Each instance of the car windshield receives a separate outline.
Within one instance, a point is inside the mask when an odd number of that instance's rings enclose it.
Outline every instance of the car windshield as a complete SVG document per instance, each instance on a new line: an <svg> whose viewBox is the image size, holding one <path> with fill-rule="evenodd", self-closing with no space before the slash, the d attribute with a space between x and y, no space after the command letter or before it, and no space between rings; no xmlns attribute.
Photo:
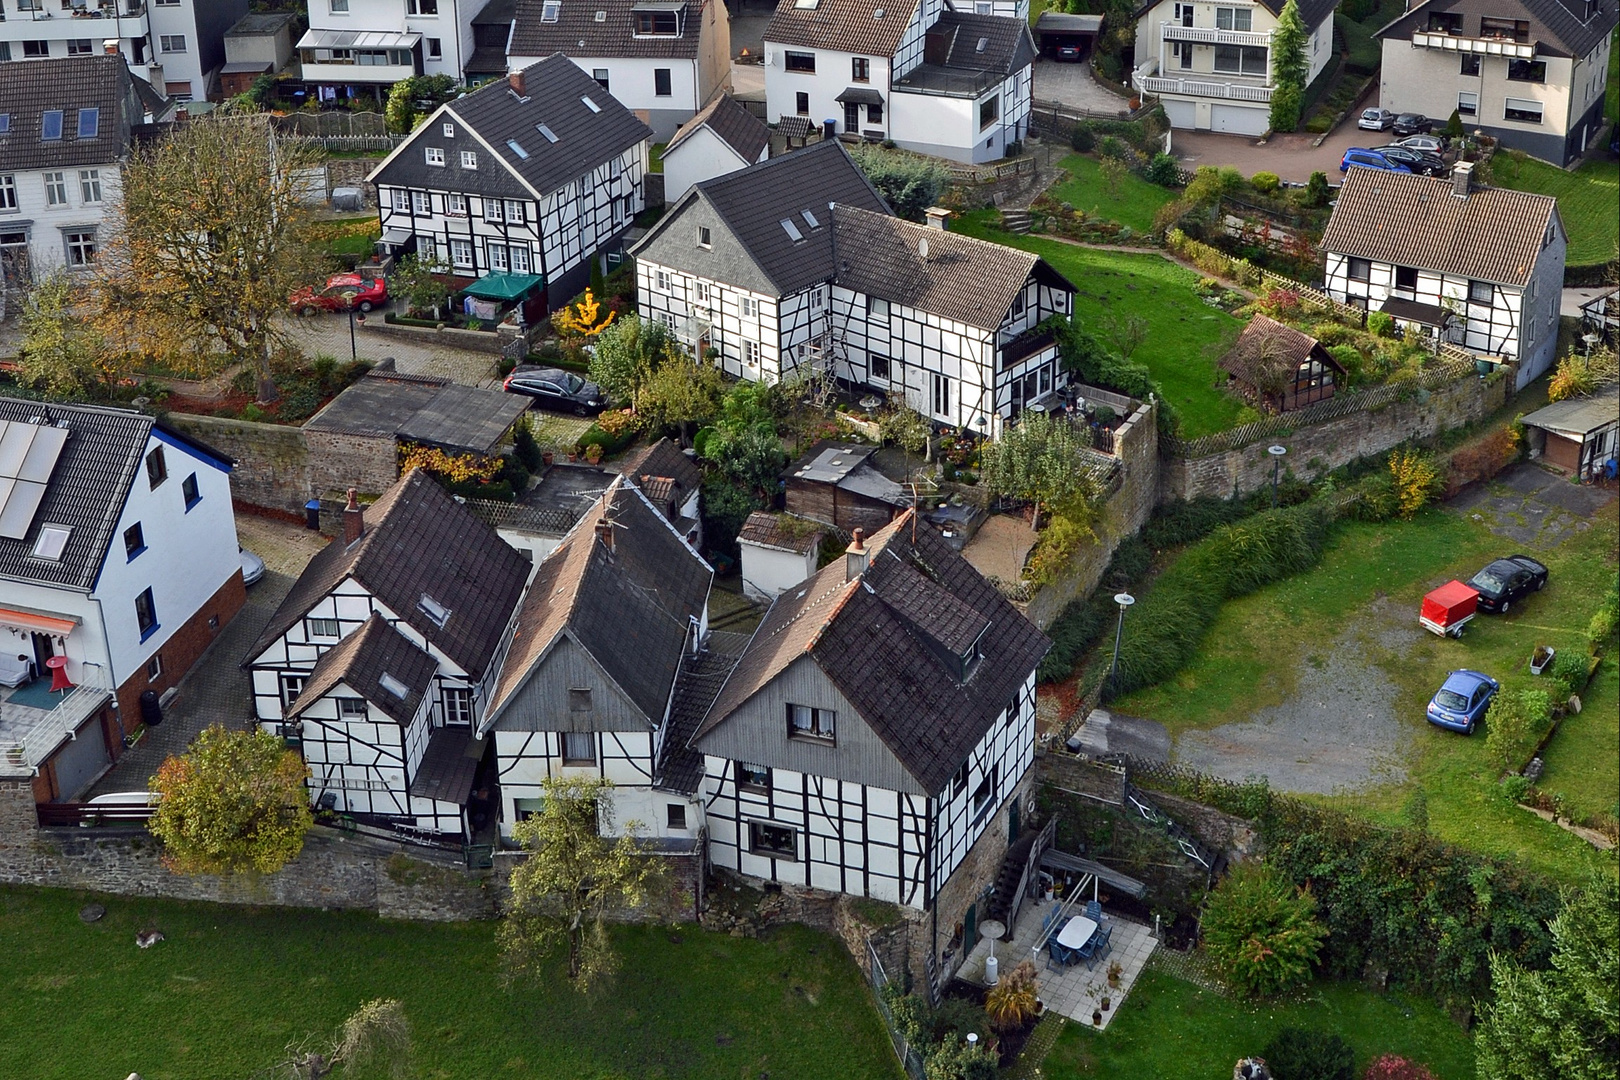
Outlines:
<svg viewBox="0 0 1620 1080"><path fill-rule="evenodd" d="M1469 584L1477 590L1495 593L1500 592L1506 587L1506 578L1493 567L1488 567L1474 576Z"/></svg>
<svg viewBox="0 0 1620 1080"><path fill-rule="evenodd" d="M566 391L571 394L578 393L585 385L585 381L577 375L564 372L561 380Z"/></svg>
<svg viewBox="0 0 1620 1080"><path fill-rule="evenodd" d="M1455 711L1465 711L1469 705L1467 699L1462 695L1450 690L1442 689L1435 696L1435 702L1440 708Z"/></svg>

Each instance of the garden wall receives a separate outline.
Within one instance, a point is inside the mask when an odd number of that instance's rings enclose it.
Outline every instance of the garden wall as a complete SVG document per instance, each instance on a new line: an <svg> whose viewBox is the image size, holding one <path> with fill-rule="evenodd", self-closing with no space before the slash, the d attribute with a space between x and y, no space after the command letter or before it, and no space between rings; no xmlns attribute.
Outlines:
<svg viewBox="0 0 1620 1080"><path fill-rule="evenodd" d="M383 157L344 158L332 156L325 161L330 189L345 187L356 188L361 192L362 204L365 209L376 209L375 187L365 179L382 161Z"/></svg>
<svg viewBox="0 0 1620 1080"><path fill-rule="evenodd" d="M1061 790L1084 796L1115 806L1124 805L1127 774L1123 768L1064 752L1043 751L1036 754L1036 785L1049 784Z"/></svg>
<svg viewBox="0 0 1620 1080"><path fill-rule="evenodd" d="M1381 453L1411 439L1423 439L1481 419L1505 404L1512 392L1513 378L1469 375L1431 390L1415 390L1412 396L1375 410L1362 410L1233 449L1192 459L1165 455L1158 495L1160 502L1208 496L1223 498L1259 489L1272 481L1273 460L1266 450L1272 442L1288 448L1284 466L1295 475L1312 478L1364 456Z"/></svg>

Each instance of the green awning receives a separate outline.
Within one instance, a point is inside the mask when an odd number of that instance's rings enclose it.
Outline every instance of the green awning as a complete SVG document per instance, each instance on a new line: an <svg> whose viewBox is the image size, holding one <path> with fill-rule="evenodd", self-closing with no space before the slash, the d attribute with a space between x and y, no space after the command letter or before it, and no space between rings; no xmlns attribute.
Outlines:
<svg viewBox="0 0 1620 1080"><path fill-rule="evenodd" d="M544 275L516 274L497 274L482 278L464 290L465 294L480 298L505 302L518 300L538 286L544 286L545 280Z"/></svg>

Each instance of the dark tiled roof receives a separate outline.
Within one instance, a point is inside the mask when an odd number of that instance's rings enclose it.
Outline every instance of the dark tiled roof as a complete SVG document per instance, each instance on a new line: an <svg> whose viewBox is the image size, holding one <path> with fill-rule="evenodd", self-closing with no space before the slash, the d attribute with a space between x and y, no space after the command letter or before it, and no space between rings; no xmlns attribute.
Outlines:
<svg viewBox="0 0 1620 1080"><path fill-rule="evenodd" d="M465 66L465 73L469 75L503 75L508 68L504 47L479 45L475 47Z"/></svg>
<svg viewBox="0 0 1620 1080"><path fill-rule="evenodd" d="M670 720L654 782L656 787L685 794L697 793L705 772L703 754L690 745L691 738L736 665L749 640L747 635L714 631L698 654L684 656L672 700Z"/></svg>
<svg viewBox="0 0 1620 1080"><path fill-rule="evenodd" d="M1452 195L1453 180L1354 167L1350 168L1320 245L1325 251L1456 276L1522 287L1527 283L1541 249L1549 221L1556 212L1556 198L1502 188L1475 189L1465 200Z"/></svg>
<svg viewBox="0 0 1620 1080"><path fill-rule="evenodd" d="M764 41L804 47L839 51L868 56L892 57L917 6L916 0L907 3L903 0L821 0L812 7L799 7L799 0L780 0L763 37Z"/></svg>
<svg viewBox="0 0 1620 1080"><path fill-rule="evenodd" d="M816 548L829 529L826 524L788 514L753 511L745 521L738 535L739 541L796 553L802 555Z"/></svg>
<svg viewBox="0 0 1620 1080"><path fill-rule="evenodd" d="M688 495L700 488L702 476L693 459L687 457L673 441L664 437L630 455L619 464L619 471L646 494L647 498L672 518Z"/></svg>
<svg viewBox="0 0 1620 1080"><path fill-rule="evenodd" d="M680 208L688 200L702 198L708 202L783 296L833 277L831 204L853 205L886 215L887 205L836 140L828 140L698 184L638 243L635 253L654 248L680 214ZM779 222L789 219L804 239L795 242ZM809 210L820 225L812 229L802 215ZM681 252L691 245L682 242Z"/></svg>
<svg viewBox="0 0 1620 1080"><path fill-rule="evenodd" d="M692 618L702 616L714 572L682 539L637 489L616 478L602 498L578 522L559 547L545 557L523 599L510 648L485 716L484 729L501 726L501 716L561 635L568 634L628 696L653 725L662 720L688 638ZM612 528L614 540L611 552L598 536L598 525Z"/></svg>
<svg viewBox="0 0 1620 1080"><path fill-rule="evenodd" d="M692 134L705 126L749 164L757 163L761 155L769 147L770 131L766 125L728 94L720 94L678 130L665 147L665 158Z"/></svg>
<svg viewBox="0 0 1620 1080"><path fill-rule="evenodd" d="M555 55L524 69L525 100L520 100L506 80L497 80L442 107L368 177L373 183L526 198L547 196L652 135L650 129L566 57ZM445 148L447 165L427 166L423 149L428 146ZM460 154L464 149L478 154L478 167L472 171L460 168ZM559 139L552 144L536 127L544 123ZM455 135L446 138L442 131L445 122L456 123ZM529 156L524 159L507 145L514 140ZM583 101L588 96L600 111L593 112Z"/></svg>
<svg viewBox="0 0 1620 1080"><path fill-rule="evenodd" d="M1538 43L1537 55L1554 55L1585 57L1613 32L1620 17L1620 5L1613 0L1602 0L1592 17L1587 18L1585 0L1494 0L1488 8L1473 0L1431 0L1415 5L1377 32L1377 36L1409 40L1413 32L1427 27L1429 13L1453 12L1466 14L1464 30L1470 35L1478 31L1477 19L1481 15L1504 18L1525 17L1530 23L1530 40Z"/></svg>
<svg viewBox="0 0 1620 1080"><path fill-rule="evenodd" d="M1319 360L1342 373L1344 369L1320 345L1316 339L1294 328L1263 315L1256 315L1251 320L1232 347L1218 362L1218 366L1249 385L1258 385L1266 380L1260 369L1269 362L1286 361L1292 368L1305 363L1316 350Z"/></svg>
<svg viewBox="0 0 1620 1080"><path fill-rule="evenodd" d="M388 437L435 446L455 452L491 453L526 410L527 399L501 392L455 384L446 379L374 371L345 389L303 426L312 430L377 437Z"/></svg>
<svg viewBox="0 0 1620 1080"><path fill-rule="evenodd" d="M479 745L474 743L471 729L466 727L442 727L433 731L409 788L409 795L464 806L471 793L479 762Z"/></svg>
<svg viewBox="0 0 1620 1080"><path fill-rule="evenodd" d="M479 679L492 658L529 574L530 563L419 468L405 475L365 510L365 532L352 546L334 539L309 563L244 660L245 667L345 579L351 576L458 666ZM443 627L439 627L418 607L424 594L451 611Z"/></svg>
<svg viewBox="0 0 1620 1080"><path fill-rule="evenodd" d="M1027 22L1016 18L949 11L943 14L929 30L931 34L944 35L946 43L946 53L938 65L946 68L991 72L1007 76L1035 61L1035 50Z"/></svg>
<svg viewBox="0 0 1620 1080"><path fill-rule="evenodd" d="M919 225L891 216L840 205L833 216L838 265L835 280L842 286L983 329L998 329L1031 274L1040 274L1048 283L1074 288L1066 279L1036 256L1011 247ZM921 252L925 240L927 255Z"/></svg>
<svg viewBox="0 0 1620 1080"><path fill-rule="evenodd" d="M776 600L695 736L700 749L705 733L724 723L728 716L801 656L810 655L926 792L940 792L1048 649L1049 641L934 531L909 511L868 540L868 570L854 581L846 581L845 561L836 561ZM983 638L983 657L960 684L928 638L958 640L969 627L963 609L990 626ZM954 597L953 614L938 623L930 620L920 633L915 619L929 618L914 576L922 576L932 597Z"/></svg>
<svg viewBox="0 0 1620 1080"><path fill-rule="evenodd" d="M635 0L562 0L556 21L548 23L541 20L545 0L518 0L508 55L515 57L549 56L556 53L583 58L623 58L694 59L698 56L704 0L692 0L680 13L682 32L678 37L634 35Z"/></svg>
<svg viewBox="0 0 1620 1080"><path fill-rule="evenodd" d="M10 114L10 133L0 136L0 166L10 171L112 163L124 156L130 137L131 124L138 121L131 77L122 56L95 55L0 64L0 113ZM58 109L64 111L62 138L46 142L42 140L42 113ZM85 139L78 138L77 110L96 107L99 111L96 137ZM22 44L13 42L13 52L19 52Z"/></svg>
<svg viewBox="0 0 1620 1080"><path fill-rule="evenodd" d="M437 673L438 665L434 658L401 634L376 612L361 627L321 655L288 716L296 717L342 682L400 724L410 723ZM399 681L408 691L402 699L382 685L381 678L386 674Z"/></svg>

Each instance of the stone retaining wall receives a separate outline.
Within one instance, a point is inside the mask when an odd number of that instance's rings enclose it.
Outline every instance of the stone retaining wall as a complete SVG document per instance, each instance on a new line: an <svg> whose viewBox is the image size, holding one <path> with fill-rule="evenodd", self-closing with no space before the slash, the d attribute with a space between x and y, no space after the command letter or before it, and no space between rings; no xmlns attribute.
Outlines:
<svg viewBox="0 0 1620 1080"><path fill-rule="evenodd" d="M1257 860L1263 856L1265 847L1255 822L1235 816L1197 802L1154 789L1144 792L1147 797L1178 824L1185 828L1207 847L1224 851L1231 862Z"/></svg>
<svg viewBox="0 0 1620 1080"><path fill-rule="evenodd" d="M1126 771L1120 767L1093 761L1064 752L1048 751L1036 754L1036 784L1050 784L1057 788L1089 797L1114 806L1122 806L1125 800Z"/></svg>

